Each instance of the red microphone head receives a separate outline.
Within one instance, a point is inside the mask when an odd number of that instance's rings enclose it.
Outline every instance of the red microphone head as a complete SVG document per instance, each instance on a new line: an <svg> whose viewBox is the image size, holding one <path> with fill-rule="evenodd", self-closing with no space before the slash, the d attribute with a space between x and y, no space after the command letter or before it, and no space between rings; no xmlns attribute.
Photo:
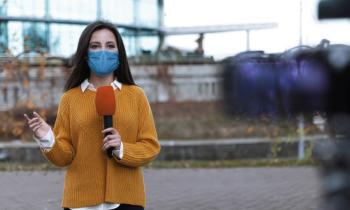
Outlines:
<svg viewBox="0 0 350 210"><path fill-rule="evenodd" d="M116 105L115 104L115 99L114 90L112 86L101 86L97 88L97 91L95 101L97 111L99 115L105 116L114 115Z"/></svg>

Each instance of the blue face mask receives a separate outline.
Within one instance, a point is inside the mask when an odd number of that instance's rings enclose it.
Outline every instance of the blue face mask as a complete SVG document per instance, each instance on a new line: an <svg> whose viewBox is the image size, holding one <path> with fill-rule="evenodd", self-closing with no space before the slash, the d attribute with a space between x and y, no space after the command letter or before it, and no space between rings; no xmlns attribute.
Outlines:
<svg viewBox="0 0 350 210"><path fill-rule="evenodd" d="M105 76L113 72L118 69L119 65L119 56L117 52L106 51L102 50L103 51L88 51L88 59L87 61L91 71L93 71L96 75L101 76Z"/></svg>

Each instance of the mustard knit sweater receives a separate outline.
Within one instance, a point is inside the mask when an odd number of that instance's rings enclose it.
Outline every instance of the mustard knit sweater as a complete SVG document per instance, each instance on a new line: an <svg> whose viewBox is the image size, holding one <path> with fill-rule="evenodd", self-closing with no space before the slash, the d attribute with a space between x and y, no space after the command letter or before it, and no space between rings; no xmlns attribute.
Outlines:
<svg viewBox="0 0 350 210"><path fill-rule="evenodd" d="M116 106L116 111L113 117L113 125L120 133L124 149L122 161L115 158L108 158L106 154L102 151L103 127L103 118L97 114L95 103L95 98L96 92L89 90L82 92L79 86L64 93L61 99L58 110L56 121L53 130L55 137L55 143L50 151L43 151L44 156L55 165L63 167L68 165L65 177L62 207L75 208L97 205L106 202L137 205L145 207L146 202L142 166L148 163L157 156L160 150L160 145L157 139L157 135L151 110L146 97L142 89L133 85L123 85L121 90L115 90Z"/></svg>

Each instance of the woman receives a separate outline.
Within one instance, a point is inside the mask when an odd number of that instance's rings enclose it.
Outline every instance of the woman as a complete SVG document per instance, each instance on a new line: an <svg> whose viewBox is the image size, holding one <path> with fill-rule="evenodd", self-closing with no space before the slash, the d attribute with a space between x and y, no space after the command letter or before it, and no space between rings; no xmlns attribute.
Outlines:
<svg viewBox="0 0 350 210"><path fill-rule="evenodd" d="M124 46L120 34L112 24L102 21L96 21L86 27L80 37L76 53L73 59L73 70L65 86L65 92L62 97L59 106L56 121L53 129L34 111L32 119L25 114L29 126L32 130L34 138L40 145L43 155L53 164L61 167L68 166L65 178L62 206L64 209L81 210L113 209L122 210L134 210L145 209L145 194L142 167L156 157L160 150L160 146L158 141L152 113L146 97L142 89L135 85L130 71ZM113 116L113 128L103 129L103 119L96 113L95 101L96 87L109 85L113 87L116 100L116 110ZM106 153L109 148L113 148L112 158L108 158Z"/></svg>

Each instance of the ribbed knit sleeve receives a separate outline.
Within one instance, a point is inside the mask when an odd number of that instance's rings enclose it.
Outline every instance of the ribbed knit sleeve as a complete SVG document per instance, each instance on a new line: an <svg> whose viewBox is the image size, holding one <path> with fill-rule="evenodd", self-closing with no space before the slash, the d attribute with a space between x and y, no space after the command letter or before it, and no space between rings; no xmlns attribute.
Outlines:
<svg viewBox="0 0 350 210"><path fill-rule="evenodd" d="M156 157L160 151L160 146L159 142L157 138L157 134L153 117L151 109L148 101L143 91L142 90L138 96L138 103L139 107L138 109L139 113L138 128L136 143L123 142L123 157L121 161L116 158L114 158L117 162L130 167L137 167L145 165Z"/></svg>
<svg viewBox="0 0 350 210"><path fill-rule="evenodd" d="M43 153L46 158L55 165L61 167L69 165L72 161L75 153L70 136L69 105L69 101L67 95L64 94L61 99L59 105L56 119L53 131L55 136L55 142L52 148L47 151L43 150Z"/></svg>

